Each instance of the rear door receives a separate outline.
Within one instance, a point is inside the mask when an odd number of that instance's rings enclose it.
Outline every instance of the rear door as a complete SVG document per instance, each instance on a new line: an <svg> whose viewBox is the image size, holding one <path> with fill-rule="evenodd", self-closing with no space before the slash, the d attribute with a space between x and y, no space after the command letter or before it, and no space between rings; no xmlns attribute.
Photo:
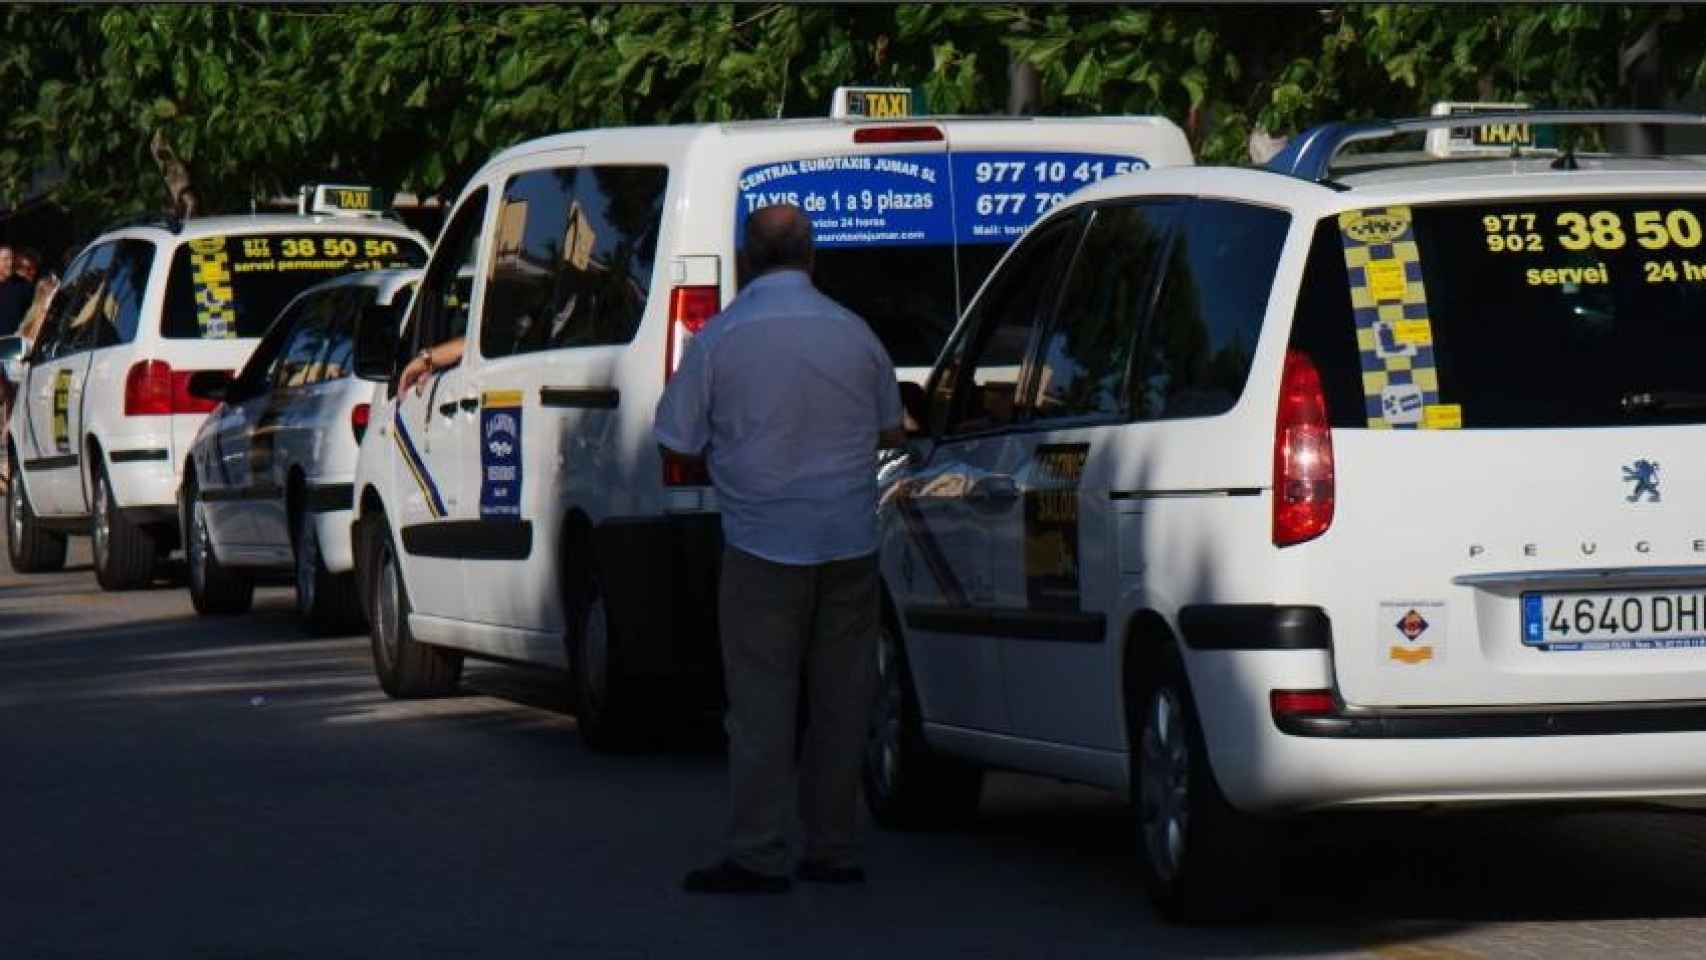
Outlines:
<svg viewBox="0 0 1706 960"><path fill-rule="evenodd" d="M1626 198L1483 200L1447 205L1363 209L1325 220L1317 230L1291 344L1308 353L1321 370L1333 421L1337 503L1331 528L1316 542L1289 548L1308 567L1311 592L1328 598L1340 690L1350 703L1380 705L1483 705L1697 699L1706 696L1706 486L1706 373L1698 360L1706 350L1705 202L1695 195Z"/></svg>
<svg viewBox="0 0 1706 960"><path fill-rule="evenodd" d="M273 371L304 313L307 301L300 297L285 308L273 326L267 330L228 390L228 399L210 414L210 420L197 435L202 445L197 451L201 493L211 538L220 555L230 561L247 562L257 536L249 501L255 492L255 481L251 466L253 428L258 423L271 395Z"/></svg>
<svg viewBox="0 0 1706 960"><path fill-rule="evenodd" d="M296 301L298 308L291 311L292 329L269 373L269 389L265 395L245 402L249 492L244 504L253 545L270 562L289 562L293 555L287 498L291 466L301 463L306 451L304 437L312 428L305 415L328 347L336 313L348 290L336 287L312 292Z"/></svg>
<svg viewBox="0 0 1706 960"><path fill-rule="evenodd" d="M107 242L88 250L67 273L64 289L57 295L43 329L50 332L33 362L26 386L35 458L25 463L33 478L29 488L36 510L43 516L78 516L87 512L82 474L81 427L84 391L102 309L107 300L104 290L119 243Z"/></svg>

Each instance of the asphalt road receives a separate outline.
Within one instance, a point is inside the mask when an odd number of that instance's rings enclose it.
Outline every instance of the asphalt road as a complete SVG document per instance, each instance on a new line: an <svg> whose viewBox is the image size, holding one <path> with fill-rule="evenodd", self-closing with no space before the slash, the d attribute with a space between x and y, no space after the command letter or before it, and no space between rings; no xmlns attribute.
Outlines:
<svg viewBox="0 0 1706 960"><path fill-rule="evenodd" d="M666 755L603 757L581 747L557 677L510 667L471 665L460 697L408 704L386 700L373 680L364 636L310 641L297 630L287 590L263 590L250 617L198 619L180 586L116 595L98 590L80 543L65 574L0 577L0 957L385 957L874 956L1130 957L1147 955L1456 957L1475 956L1698 956L1706 951L1706 814L1625 810L1360 819L1302 826L1268 862L1279 895L1264 916L1206 930L1165 927L1149 912L1128 856L1132 828L1118 801L1097 791L1009 775L992 777L978 818L954 833L871 834L866 889L800 888L782 898L696 898L678 892L682 871L713 858L722 808L722 761L714 745L686 745Z"/></svg>

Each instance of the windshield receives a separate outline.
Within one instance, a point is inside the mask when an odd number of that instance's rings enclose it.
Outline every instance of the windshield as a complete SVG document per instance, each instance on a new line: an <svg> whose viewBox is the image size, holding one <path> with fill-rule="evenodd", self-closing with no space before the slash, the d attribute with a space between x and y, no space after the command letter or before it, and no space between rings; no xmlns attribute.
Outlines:
<svg viewBox="0 0 1706 960"><path fill-rule="evenodd" d="M952 153L830 156L780 161L747 168L740 177L736 229L737 244L742 242L746 220L752 211L774 202L800 205L813 220L815 249L814 282L820 290L866 320L899 367L932 365L958 318L1004 251L1034 222L1074 190L1105 177L1146 168L1145 160L1124 156L1046 151L968 151Z"/></svg>
<svg viewBox="0 0 1706 960"><path fill-rule="evenodd" d="M186 339L222 339L257 337L265 330L285 304L304 289L328 279L356 271L424 266L428 252L415 240L404 237L355 233L273 233L265 234L233 234L195 239L180 245L173 258L167 286L161 333L164 337Z"/></svg>
<svg viewBox="0 0 1706 960"><path fill-rule="evenodd" d="M1696 198L1661 198L1480 201L1465 204L1367 209L1324 220L1317 229L1293 328L1292 347L1307 351L1321 372L1335 427L1522 428L1706 422L1706 374L1698 360L1706 348L1706 201Z"/></svg>

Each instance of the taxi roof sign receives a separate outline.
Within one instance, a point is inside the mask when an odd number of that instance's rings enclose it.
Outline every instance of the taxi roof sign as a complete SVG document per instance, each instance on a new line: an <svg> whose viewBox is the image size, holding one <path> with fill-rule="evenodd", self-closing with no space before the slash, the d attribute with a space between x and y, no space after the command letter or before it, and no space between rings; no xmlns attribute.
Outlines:
<svg viewBox="0 0 1706 960"><path fill-rule="evenodd" d="M830 115L832 119L845 119L857 117L875 119L909 118L914 112L914 94L912 88L898 87L865 87L843 86L835 88Z"/></svg>
<svg viewBox="0 0 1706 960"><path fill-rule="evenodd" d="M379 216L382 211L379 192L372 186L337 184L321 184L301 187L298 208L300 214L309 214L343 216Z"/></svg>
<svg viewBox="0 0 1706 960"><path fill-rule="evenodd" d="M1428 130L1425 150L1431 155L1442 158L1472 156L1508 156L1515 150L1526 148L1550 148L1556 145L1549 127L1507 121L1498 123ZM1430 114L1434 116L1453 116L1494 112L1508 113L1531 110L1528 103L1464 102L1440 101L1434 104Z"/></svg>

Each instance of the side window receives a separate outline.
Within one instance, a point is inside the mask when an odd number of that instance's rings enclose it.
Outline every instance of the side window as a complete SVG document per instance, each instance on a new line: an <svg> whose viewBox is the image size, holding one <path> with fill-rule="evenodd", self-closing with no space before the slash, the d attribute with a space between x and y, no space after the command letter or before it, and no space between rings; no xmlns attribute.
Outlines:
<svg viewBox="0 0 1706 960"><path fill-rule="evenodd" d="M1075 215L1056 220L1033 231L1000 266L962 324L957 342L950 348L949 358L932 386L931 406L932 432L956 434L1001 428L1015 421L1024 362L1034 328L1051 306L1062 258L1078 238L1082 221Z"/></svg>
<svg viewBox="0 0 1706 960"><path fill-rule="evenodd" d="M416 339L413 349L436 345L465 335L469 317L474 275L487 200L487 190L482 187L458 209L442 234L427 274L421 283L418 307L413 333Z"/></svg>
<svg viewBox="0 0 1706 960"><path fill-rule="evenodd" d="M282 350L290 339L308 301L308 298L298 298L285 309L268 328L236 378L237 390L229 394L231 399L243 399L269 390L271 373Z"/></svg>
<svg viewBox="0 0 1706 960"><path fill-rule="evenodd" d="M498 213L497 242L482 318L480 345L482 356L495 357L575 346L622 344L631 340L643 316L651 284L668 171L663 166L600 166L538 170L517 174L506 184Z"/></svg>
<svg viewBox="0 0 1706 960"><path fill-rule="evenodd" d="M1289 213L1230 201L1196 200L1182 218L1183 225L1168 264L1154 319L1146 333L1132 390L1133 411L1142 420L1210 416L1228 411L1241 395L1252 361L1274 276L1290 222Z"/></svg>
<svg viewBox="0 0 1706 960"><path fill-rule="evenodd" d="M105 302L103 291L108 271L112 264L117 244L109 242L92 248L85 256L81 269L75 278L69 278L56 296L51 313L43 327L45 333L52 327L52 340L45 344L44 360L64 357L94 347L96 318Z"/></svg>
<svg viewBox="0 0 1706 960"><path fill-rule="evenodd" d="M312 382L313 374L326 345L331 307L337 298L330 293L321 293L303 299L299 318L280 353L271 373L271 386L276 389L304 386Z"/></svg>
<svg viewBox="0 0 1706 960"><path fill-rule="evenodd" d="M97 310L93 344L96 348L131 342L136 338L142 303L156 254L155 244L145 240L123 240L118 242L102 293L103 301Z"/></svg>
<svg viewBox="0 0 1706 960"><path fill-rule="evenodd" d="M326 351L315 377L316 382L339 380L349 375L353 368L354 334L358 316L377 299L377 289L370 287L362 286L345 288L332 315Z"/></svg>
<svg viewBox="0 0 1706 960"><path fill-rule="evenodd" d="M1126 206L1104 207L1096 212L1067 276L1055 320L1038 351L1037 387L1031 416L1041 419L1113 417L1123 414L1125 379L1144 318L1148 315L1166 239L1180 205L1175 202L1159 201Z"/></svg>

